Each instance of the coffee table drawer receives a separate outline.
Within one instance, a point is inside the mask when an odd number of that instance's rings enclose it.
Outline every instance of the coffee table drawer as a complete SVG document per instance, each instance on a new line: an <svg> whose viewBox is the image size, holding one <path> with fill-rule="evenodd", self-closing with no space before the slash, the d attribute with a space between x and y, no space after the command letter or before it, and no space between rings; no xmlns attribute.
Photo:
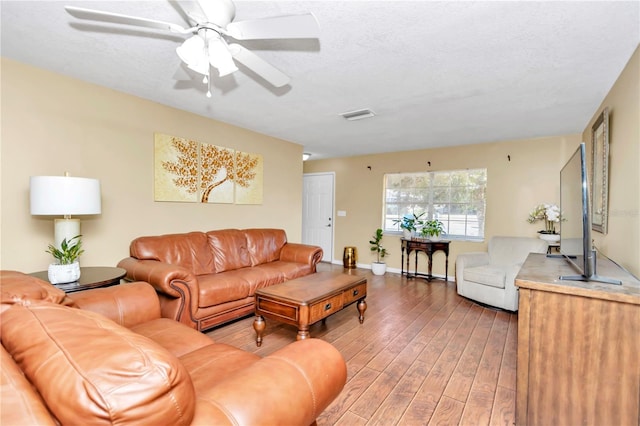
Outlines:
<svg viewBox="0 0 640 426"><path fill-rule="evenodd" d="M315 303L309 307L310 312L309 313L309 324L313 324L313 323L341 310L343 306L342 301L342 293Z"/></svg>
<svg viewBox="0 0 640 426"><path fill-rule="evenodd" d="M299 307L286 303L258 297L256 301L256 305L257 311L277 317L278 317L284 320L297 321L299 320Z"/></svg>
<svg viewBox="0 0 640 426"><path fill-rule="evenodd" d="M360 299L366 297L366 282L357 286L347 290L343 294L343 301L344 305L346 305Z"/></svg>

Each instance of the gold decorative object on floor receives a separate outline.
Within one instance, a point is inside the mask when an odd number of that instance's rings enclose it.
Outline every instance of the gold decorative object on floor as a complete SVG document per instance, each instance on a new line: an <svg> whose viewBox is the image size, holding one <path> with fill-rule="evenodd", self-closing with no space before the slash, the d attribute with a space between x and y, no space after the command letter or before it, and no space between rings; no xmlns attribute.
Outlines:
<svg viewBox="0 0 640 426"><path fill-rule="evenodd" d="M357 248L355 247L349 246L344 248L343 261L344 268L352 269L357 267Z"/></svg>

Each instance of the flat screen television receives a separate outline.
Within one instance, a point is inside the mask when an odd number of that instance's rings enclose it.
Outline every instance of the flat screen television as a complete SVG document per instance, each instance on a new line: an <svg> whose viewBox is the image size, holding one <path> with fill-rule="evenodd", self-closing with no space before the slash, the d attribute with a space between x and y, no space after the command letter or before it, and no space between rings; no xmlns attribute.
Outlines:
<svg viewBox="0 0 640 426"><path fill-rule="evenodd" d="M562 219L560 223L560 253L579 273L579 275L560 276L560 280L589 281L594 281L612 284L621 284L620 281L604 277L598 276L596 270L596 253L592 244L591 227L591 213L586 161L586 144L582 142L560 172L560 207Z"/></svg>

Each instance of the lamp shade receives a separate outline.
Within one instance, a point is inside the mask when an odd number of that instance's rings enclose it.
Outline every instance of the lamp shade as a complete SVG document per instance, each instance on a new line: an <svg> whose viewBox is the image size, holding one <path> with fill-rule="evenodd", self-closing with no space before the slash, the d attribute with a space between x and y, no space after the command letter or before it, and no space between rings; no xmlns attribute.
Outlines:
<svg viewBox="0 0 640 426"><path fill-rule="evenodd" d="M188 39L180 46L176 48L176 51L181 60L191 69L201 74L205 75L209 75L209 64L206 57L204 40L199 35L194 35Z"/></svg>
<svg viewBox="0 0 640 426"><path fill-rule="evenodd" d="M238 70L233 60L232 56L223 40L220 38L211 37L208 41L209 57L210 64L218 70L220 78L221 77L228 75Z"/></svg>
<svg viewBox="0 0 640 426"><path fill-rule="evenodd" d="M30 210L32 215L84 215L101 214L100 182L96 179L65 176L31 176L30 181Z"/></svg>

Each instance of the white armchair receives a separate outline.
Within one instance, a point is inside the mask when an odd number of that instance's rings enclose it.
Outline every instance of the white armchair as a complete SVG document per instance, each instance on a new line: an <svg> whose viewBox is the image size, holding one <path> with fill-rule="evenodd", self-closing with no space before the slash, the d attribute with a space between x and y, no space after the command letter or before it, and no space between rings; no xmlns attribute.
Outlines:
<svg viewBox="0 0 640 426"><path fill-rule="evenodd" d="M490 239L488 245L488 252L474 252L459 254L456 259L456 281L458 295L492 306L512 311L518 311L518 290L514 285L515 278L529 253L546 253L548 248L548 242L537 238L496 236Z"/></svg>

